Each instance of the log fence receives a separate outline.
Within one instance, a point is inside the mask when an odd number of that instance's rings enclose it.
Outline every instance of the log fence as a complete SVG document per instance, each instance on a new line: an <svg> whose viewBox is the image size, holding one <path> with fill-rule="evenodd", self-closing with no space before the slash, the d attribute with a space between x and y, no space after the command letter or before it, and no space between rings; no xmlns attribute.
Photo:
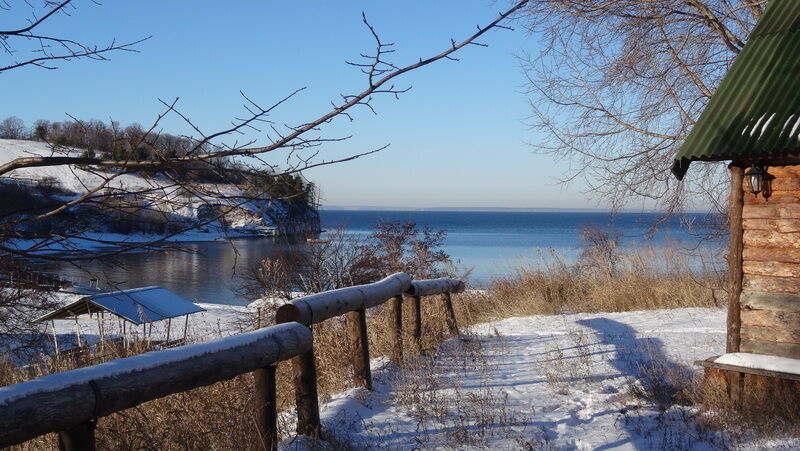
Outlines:
<svg viewBox="0 0 800 451"><path fill-rule="evenodd" d="M422 296L441 295L448 330L457 335L458 329L450 294L464 291L463 281L448 278L414 281L406 273L397 273L375 283L324 292L296 299L278 309L276 316L277 325L217 340L142 354L80 369L50 375L0 389L0 448L18 444L47 433L57 432L60 450L95 450L94 426L98 418L159 398L229 379L247 373L253 373L257 403L254 415L259 434L258 448L273 449L277 448L276 363L291 359L294 383L298 433L316 438L321 434L316 368L311 325L346 314L349 350L352 359L356 384L371 390L372 386L367 328L367 309L389 302L391 335L395 338L390 358L397 363L403 360L403 335L402 306L405 294L411 301L413 315L412 334L415 350L420 351Z"/></svg>
<svg viewBox="0 0 800 451"><path fill-rule="evenodd" d="M464 283L457 279L448 278L414 281L406 273L397 273L375 283L333 290L296 299L280 307L276 314L276 323L295 322L310 326L341 315L347 315L347 326L355 383L371 390L372 384L369 362L370 358L367 335L366 310L390 301L391 333L395 340L391 357L396 363L403 360L402 327L402 307L404 294L410 297L413 321L411 332L415 352L420 352L422 327L421 300L422 296L446 295L449 300L449 293L458 293L464 291ZM313 347L302 355L293 358L294 377L298 420L296 432L313 437L319 437L320 425L314 354ZM445 310L448 322L457 331L456 319L450 302L450 308Z"/></svg>

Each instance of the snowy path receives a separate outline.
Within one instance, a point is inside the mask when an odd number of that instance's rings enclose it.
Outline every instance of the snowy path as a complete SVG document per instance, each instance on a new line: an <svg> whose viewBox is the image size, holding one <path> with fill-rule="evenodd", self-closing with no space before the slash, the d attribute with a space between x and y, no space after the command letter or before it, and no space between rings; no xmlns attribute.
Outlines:
<svg viewBox="0 0 800 451"><path fill-rule="evenodd" d="M629 394L631 388L659 387L648 374L684 374L696 370L691 362L724 352L725 314L721 309L689 309L513 318L472 327L467 341L448 340L429 364L399 370L386 363L373 372L377 388L372 394L362 389L348 390L325 403L322 411L323 421L334 437L334 449L345 444L356 448L423 449L437 448L560 449L700 449L717 448L719 438L713 433L696 431L691 408L672 407L661 413L656 402L646 402ZM304 447L297 441L283 444L288 449Z"/></svg>

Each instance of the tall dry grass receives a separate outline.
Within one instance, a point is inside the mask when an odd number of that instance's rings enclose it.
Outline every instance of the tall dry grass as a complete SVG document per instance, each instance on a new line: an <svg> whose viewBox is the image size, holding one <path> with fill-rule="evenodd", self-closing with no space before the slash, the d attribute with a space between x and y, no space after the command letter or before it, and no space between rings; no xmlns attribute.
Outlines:
<svg viewBox="0 0 800 451"><path fill-rule="evenodd" d="M520 268L516 275L495 281L484 291L473 291L454 297L458 320L462 326L506 317L569 312L597 312L697 306L716 306L724 296L721 290L723 275L707 267L698 268L686 258L668 249L641 248L628 252L618 252L609 260L608 253L588 253L576 264L568 266L560 256L550 255L542 266ZM255 432L253 379L251 375L243 375L230 380L145 403L137 407L99 419L97 425L98 446L102 449L259 449ZM344 318L313 326L319 379L319 393L322 400L353 385L353 375ZM109 353L88 355L80 360L46 358L40 365L25 369L0 363L0 386L146 351L142 347ZM448 337L442 302L437 295L423 299L423 348L432 349ZM371 356L388 356L393 344L387 307L379 307L369 311L368 333ZM278 364L278 387L279 409L291 408L294 396L289 362ZM410 365L405 371L426 373L420 366L436 364L429 359L416 359L410 345L412 341L407 328L404 342ZM56 436L51 433L14 448L23 450L56 448ZM282 417L279 435L285 438L292 434L291 417ZM404 308L404 324L411 324L410 309Z"/></svg>
<svg viewBox="0 0 800 451"><path fill-rule="evenodd" d="M626 250L619 249L611 256L605 253L585 253L576 263L568 264L563 256L554 252L544 253L542 264L535 266L531 265L518 267L516 274L493 281L484 292L474 292L469 300L459 303L461 317L470 323L520 316L582 312L611 312L689 307L717 307L726 301L725 274L711 256L691 257L667 247L639 247Z"/></svg>
<svg viewBox="0 0 800 451"><path fill-rule="evenodd" d="M239 450L263 449L258 443L254 412L254 383L252 375L246 374L230 380L144 403L136 407L101 418L97 422L96 436L99 449L151 449L155 450L190 449ZM320 399L322 403L332 395L353 386L353 370L344 318L340 317L313 326ZM8 362L0 362L0 386L16 383L54 373L97 364L119 358L127 357L152 350L144 340L131 347L105 347L103 351L83 353L73 358L56 358L46 355L37 364L20 367ZM431 349L447 337L447 331L441 298L434 296L423 300L423 348ZM386 306L370 310L368 321L368 332L370 351L372 358L389 355L393 344L393 337L387 333L390 318ZM277 366L278 410L290 409L295 401L290 362L282 362ZM11 448L19 450L57 449L57 438L55 434L49 434ZM279 423L279 436L285 438L293 434L293 418L283 415ZM421 362L410 347L411 337L407 328L404 338L405 352L410 362ZM404 322L411 325L410 311L406 307Z"/></svg>

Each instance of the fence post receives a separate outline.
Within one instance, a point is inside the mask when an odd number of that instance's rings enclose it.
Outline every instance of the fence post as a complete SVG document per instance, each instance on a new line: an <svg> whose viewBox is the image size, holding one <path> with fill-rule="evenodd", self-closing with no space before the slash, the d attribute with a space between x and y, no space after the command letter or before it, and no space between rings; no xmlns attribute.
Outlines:
<svg viewBox="0 0 800 451"><path fill-rule="evenodd" d="M306 352L291 359L292 363L295 390L297 421L297 434L306 435L314 439L318 439L321 427L317 386L317 375L312 336L312 347ZM283 310L287 306L292 307L288 303L276 312L276 322L279 324L296 321L297 317L296 309Z"/></svg>
<svg viewBox="0 0 800 451"><path fill-rule="evenodd" d="M360 385L372 391L372 383L368 342L366 318L366 310L362 308L347 313L347 323L349 340L351 343L351 349L353 362L355 382Z"/></svg>
<svg viewBox="0 0 800 451"><path fill-rule="evenodd" d="M59 432L58 439L59 450L64 451L96 451L95 434L95 425L94 421L89 421L80 424L68 430Z"/></svg>
<svg viewBox="0 0 800 451"><path fill-rule="evenodd" d="M393 298L390 302L390 322L394 341L391 356L391 360L396 363L401 363L403 360L403 342L402 319L402 308L403 296L399 295Z"/></svg>
<svg viewBox="0 0 800 451"><path fill-rule="evenodd" d="M413 319L412 328L412 339L415 350L419 353L422 351L421 338L421 329L422 325L421 314L421 296L412 296L412 300L411 307Z"/></svg>
<svg viewBox="0 0 800 451"><path fill-rule="evenodd" d="M321 422L320 419L317 386L317 373L315 363L315 357L312 349L292 359L296 396L297 426L297 434L306 435L313 439L319 438L320 426Z"/></svg>
<svg viewBox="0 0 800 451"><path fill-rule="evenodd" d="M276 387L276 367L274 364L254 371L256 402L256 418L259 435L261 442L257 444L259 449L263 443L263 449L272 451L277 449L278 440L277 437L277 415L276 404L277 400Z"/></svg>
<svg viewBox="0 0 800 451"><path fill-rule="evenodd" d="M446 292L442 294L442 298L445 306L447 319L446 320L449 332L451 335L460 336L455 314L453 306L450 292Z"/></svg>

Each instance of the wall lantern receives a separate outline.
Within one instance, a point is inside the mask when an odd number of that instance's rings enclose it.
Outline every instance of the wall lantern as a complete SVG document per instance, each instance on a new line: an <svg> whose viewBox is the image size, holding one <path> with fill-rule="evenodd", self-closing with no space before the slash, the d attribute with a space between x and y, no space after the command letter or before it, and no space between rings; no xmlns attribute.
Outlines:
<svg viewBox="0 0 800 451"><path fill-rule="evenodd" d="M760 191L765 199L771 196L771 181L774 177L769 174L766 169L766 166L762 167L753 164L744 174L747 180L751 193L757 196Z"/></svg>

